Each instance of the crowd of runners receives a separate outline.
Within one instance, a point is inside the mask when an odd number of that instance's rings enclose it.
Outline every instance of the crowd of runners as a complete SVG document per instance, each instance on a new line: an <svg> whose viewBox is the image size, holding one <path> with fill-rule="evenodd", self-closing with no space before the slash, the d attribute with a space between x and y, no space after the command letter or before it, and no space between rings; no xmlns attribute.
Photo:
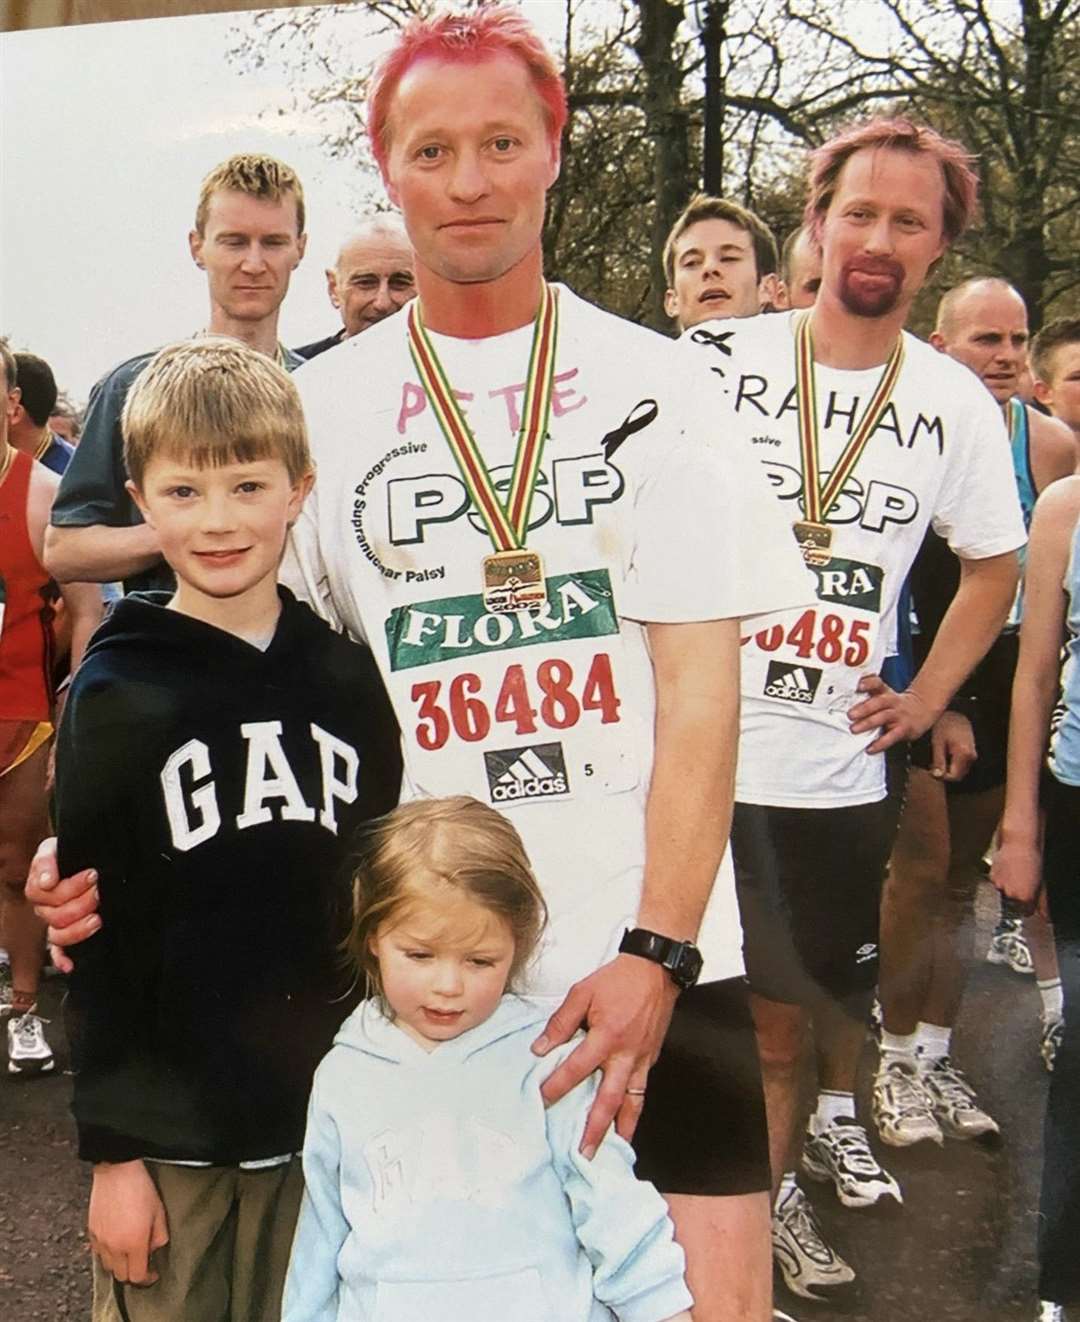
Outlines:
<svg viewBox="0 0 1080 1322"><path fill-rule="evenodd" d="M804 224L781 245L759 216L723 198L693 197L662 252L673 340L620 320L543 277L541 228L568 108L553 57L517 10L494 6L409 26L372 76L370 143L396 216L371 217L346 238L326 279L341 326L298 350L281 344L277 317L306 247L303 184L286 164L264 155L230 156L204 178L187 242L210 299L205 330L122 362L96 385L82 416L61 400L47 362L4 346L0 466L0 992L11 1076L47 1075L55 1061L36 1004L48 936L65 973L80 1157L93 1165L94 1319L604 1319L768 1322L776 1273L792 1309L846 1298L857 1282L857 1215L840 1255L817 1224L805 1181L831 1184L846 1208L901 1207L889 1149L954 1140L1009 1142L954 1059L953 1040L973 955L1037 980L1042 1010L1030 1044L1052 1074L1034 1317L1062 1322L1079 1302L1080 1169L1076 845L1080 783L1080 557L1080 317L1050 320L1031 341L1023 296L998 274L975 270L941 299L929 343L904 329L917 293L977 212L977 173L963 145L903 119L857 122L809 155ZM973 951L975 894L992 862L1002 913L987 950ZM856 1111L856 1070L875 1051L871 1115ZM810 1051L818 1089L802 1095Z"/></svg>

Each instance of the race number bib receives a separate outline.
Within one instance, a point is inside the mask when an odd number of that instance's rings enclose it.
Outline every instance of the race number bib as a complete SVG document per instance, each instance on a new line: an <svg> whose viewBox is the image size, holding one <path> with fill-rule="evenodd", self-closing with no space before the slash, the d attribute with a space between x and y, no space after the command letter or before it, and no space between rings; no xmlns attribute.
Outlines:
<svg viewBox="0 0 1080 1322"><path fill-rule="evenodd" d="M857 682L877 654L884 573L880 566L834 556L813 569L817 582L818 604L803 610L790 610L756 618L754 632L742 637L743 694L845 716L855 697Z"/></svg>
<svg viewBox="0 0 1080 1322"><path fill-rule="evenodd" d="M541 612L490 612L479 594L423 601L395 608L385 622L391 681L405 739L410 776L427 794L467 793L500 807L535 800L619 792L637 785L638 771L619 681L626 659L608 571L593 569L547 579L548 604Z"/></svg>

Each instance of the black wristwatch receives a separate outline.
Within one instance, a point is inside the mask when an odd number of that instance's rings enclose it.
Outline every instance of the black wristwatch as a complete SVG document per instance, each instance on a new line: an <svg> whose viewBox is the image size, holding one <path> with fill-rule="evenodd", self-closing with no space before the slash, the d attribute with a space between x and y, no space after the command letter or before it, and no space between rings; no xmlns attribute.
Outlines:
<svg viewBox="0 0 1080 1322"><path fill-rule="evenodd" d="M703 958L698 948L690 942L674 940L646 929L626 929L618 951L642 957L659 964L666 970L680 990L691 988L697 983L703 964Z"/></svg>

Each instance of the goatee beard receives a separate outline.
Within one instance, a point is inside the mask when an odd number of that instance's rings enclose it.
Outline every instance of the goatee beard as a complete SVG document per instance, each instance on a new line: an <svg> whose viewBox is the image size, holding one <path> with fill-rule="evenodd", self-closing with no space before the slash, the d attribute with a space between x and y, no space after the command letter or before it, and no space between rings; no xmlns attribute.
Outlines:
<svg viewBox="0 0 1080 1322"><path fill-rule="evenodd" d="M900 264L888 258L870 259L863 258L846 264L842 270L839 294L841 302L847 311L859 317L878 318L891 314L898 306L903 285L904 271ZM855 287L851 277L860 274L889 277L890 283L875 290L861 290Z"/></svg>

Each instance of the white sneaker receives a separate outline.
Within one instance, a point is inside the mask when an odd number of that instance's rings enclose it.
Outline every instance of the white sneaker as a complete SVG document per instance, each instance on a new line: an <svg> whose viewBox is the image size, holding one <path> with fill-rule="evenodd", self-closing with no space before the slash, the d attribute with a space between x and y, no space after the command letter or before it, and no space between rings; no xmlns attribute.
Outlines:
<svg viewBox="0 0 1080 1322"><path fill-rule="evenodd" d="M1040 1053L1047 1072L1053 1072L1058 1052L1061 1048L1064 1029L1064 1018L1059 1016L1043 1023L1040 1038Z"/></svg>
<svg viewBox="0 0 1080 1322"><path fill-rule="evenodd" d="M850 1293L855 1279L854 1270L828 1246L824 1239L811 1205L802 1190L796 1186L777 1203L772 1217L772 1244L774 1261L781 1271L786 1286L792 1293L808 1299L829 1302Z"/></svg>
<svg viewBox="0 0 1080 1322"><path fill-rule="evenodd" d="M7 1029L8 1041L8 1072L12 1074L25 1074L30 1075L51 1072L56 1062L44 1036L43 1020L32 1010L18 1016L13 1014L9 1017Z"/></svg>
<svg viewBox="0 0 1080 1322"><path fill-rule="evenodd" d="M875 1206L882 1198L892 1200L896 1207L903 1201L899 1185L893 1176L882 1169L871 1151L866 1130L852 1118L839 1117L817 1135L808 1132L805 1142L802 1162L803 1170L812 1178L821 1182L833 1181L839 1201L848 1208L863 1208Z"/></svg>
<svg viewBox="0 0 1080 1322"><path fill-rule="evenodd" d="M943 1144L943 1133L935 1114L933 1104L924 1086L917 1064L910 1064L887 1052L882 1058L874 1082L872 1094L872 1108L880 1139L889 1146L904 1147L925 1141Z"/></svg>
<svg viewBox="0 0 1080 1322"><path fill-rule="evenodd" d="M944 1134L953 1138L990 1140L1000 1135L999 1125L977 1103L975 1091L947 1056L930 1063L924 1063L920 1069L921 1081L931 1100L934 1116Z"/></svg>
<svg viewBox="0 0 1080 1322"><path fill-rule="evenodd" d="M1013 972L1022 975L1034 975L1034 966L1032 957L1023 932L1021 919L1003 919L994 930L985 959L992 964L1008 966Z"/></svg>
<svg viewBox="0 0 1080 1322"><path fill-rule="evenodd" d="M1038 1306L1036 1316L1036 1322L1065 1322L1065 1313L1062 1305L1050 1301L1040 1300Z"/></svg>

